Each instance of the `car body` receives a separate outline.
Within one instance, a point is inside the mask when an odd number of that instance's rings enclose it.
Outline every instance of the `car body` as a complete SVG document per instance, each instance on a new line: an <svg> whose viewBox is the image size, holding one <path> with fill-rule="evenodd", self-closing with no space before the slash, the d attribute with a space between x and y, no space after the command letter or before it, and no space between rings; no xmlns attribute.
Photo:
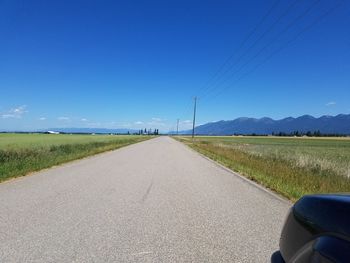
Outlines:
<svg viewBox="0 0 350 263"><path fill-rule="evenodd" d="M335 194L331 195L324 194L320 195L307 195L301 198L290 210L288 214L281 234L280 243L280 250L274 253L271 258L271 262L275 263L279 262L294 263L315 262L319 263L340 262L350 262L350 195L344 194Z"/></svg>

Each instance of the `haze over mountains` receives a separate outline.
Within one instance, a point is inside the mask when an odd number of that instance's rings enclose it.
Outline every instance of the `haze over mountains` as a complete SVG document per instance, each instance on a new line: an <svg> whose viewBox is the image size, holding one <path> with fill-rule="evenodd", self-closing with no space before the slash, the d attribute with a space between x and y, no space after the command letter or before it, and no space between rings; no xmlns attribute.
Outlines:
<svg viewBox="0 0 350 263"><path fill-rule="evenodd" d="M340 115L332 116L326 115L318 118L308 115L304 115L296 118L292 117L276 120L267 117L261 118L254 118L242 117L232 120L212 122L197 126L194 132L199 135L232 135L237 134L248 135L252 134L261 135L266 135L282 133L290 134L297 131L300 133L314 132L318 131L324 134L335 134L350 135L350 114L338 114ZM39 130L39 132L54 131L64 133L91 133L110 134L108 133L118 134L137 133L139 130L123 128L118 129L98 128L85 128L73 127L71 128L51 128L43 130ZM181 134L191 134L193 130L186 130L178 132ZM170 134L175 134L173 130Z"/></svg>
<svg viewBox="0 0 350 263"><path fill-rule="evenodd" d="M308 115L304 115L296 118L288 117L280 120L276 120L266 117L260 119L243 117L232 120L213 122L198 126L195 130L195 133L199 135L213 135L254 134L263 135L282 132L287 134L297 131L304 133L318 131L324 134L345 134L350 135L350 114L341 114L334 116L322 116L318 118ZM192 131L182 131L181 134L188 134Z"/></svg>

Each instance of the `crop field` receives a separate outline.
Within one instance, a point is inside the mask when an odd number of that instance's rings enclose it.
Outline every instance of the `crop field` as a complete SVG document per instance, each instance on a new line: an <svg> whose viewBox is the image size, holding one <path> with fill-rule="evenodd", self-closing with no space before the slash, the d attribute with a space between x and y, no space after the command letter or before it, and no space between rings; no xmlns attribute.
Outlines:
<svg viewBox="0 0 350 263"><path fill-rule="evenodd" d="M153 136L123 135L79 135L57 134L0 134L0 182L11 178L25 175L30 172L36 171L66 162L106 151L115 149L151 138Z"/></svg>
<svg viewBox="0 0 350 263"><path fill-rule="evenodd" d="M350 139L346 138L311 138L257 137L228 137L203 136L197 138L193 141L188 137L181 137L178 139L203 154L215 160L233 170L277 192L294 201L303 195L313 193L350 192Z"/></svg>

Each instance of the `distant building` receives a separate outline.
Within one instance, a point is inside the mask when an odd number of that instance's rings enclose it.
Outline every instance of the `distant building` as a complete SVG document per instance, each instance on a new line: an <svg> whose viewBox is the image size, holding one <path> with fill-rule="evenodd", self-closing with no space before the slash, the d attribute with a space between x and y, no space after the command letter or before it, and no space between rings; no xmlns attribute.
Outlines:
<svg viewBox="0 0 350 263"><path fill-rule="evenodd" d="M60 132L52 131L47 131L46 134L60 134Z"/></svg>

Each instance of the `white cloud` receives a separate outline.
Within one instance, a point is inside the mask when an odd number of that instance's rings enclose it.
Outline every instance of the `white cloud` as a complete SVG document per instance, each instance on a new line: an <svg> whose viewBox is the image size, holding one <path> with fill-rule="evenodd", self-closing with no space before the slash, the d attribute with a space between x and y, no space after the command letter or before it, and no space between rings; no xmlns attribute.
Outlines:
<svg viewBox="0 0 350 263"><path fill-rule="evenodd" d="M24 114L28 112L26 109L26 105L22 105L15 108L13 108L6 112L1 114L1 118L21 118Z"/></svg>
<svg viewBox="0 0 350 263"><path fill-rule="evenodd" d="M166 124L161 122L148 122L147 125L152 126L158 127L159 126L163 127L167 125Z"/></svg>
<svg viewBox="0 0 350 263"><path fill-rule="evenodd" d="M165 119L164 119L156 117L152 117L151 119L152 120L148 122L145 124L152 126L159 127L159 126L163 127L167 125L163 122L167 120Z"/></svg>
<svg viewBox="0 0 350 263"><path fill-rule="evenodd" d="M68 117L63 116L61 117L56 118L61 121L68 121L71 119Z"/></svg>
<svg viewBox="0 0 350 263"><path fill-rule="evenodd" d="M41 117L38 119L42 121L46 120L46 117Z"/></svg>
<svg viewBox="0 0 350 263"><path fill-rule="evenodd" d="M163 120L160 118L154 117L153 116L152 121L156 122L160 122Z"/></svg>
<svg viewBox="0 0 350 263"><path fill-rule="evenodd" d="M192 124L192 121L190 120L185 120L181 122L184 124Z"/></svg>
<svg viewBox="0 0 350 263"><path fill-rule="evenodd" d="M133 123L136 125L140 125L144 123L141 121L137 121Z"/></svg>
<svg viewBox="0 0 350 263"><path fill-rule="evenodd" d="M89 121L85 118L82 118L81 121L84 122Z"/></svg>
<svg viewBox="0 0 350 263"><path fill-rule="evenodd" d="M327 103L326 102L326 106L332 106L336 105L336 102L332 101L331 101Z"/></svg>

